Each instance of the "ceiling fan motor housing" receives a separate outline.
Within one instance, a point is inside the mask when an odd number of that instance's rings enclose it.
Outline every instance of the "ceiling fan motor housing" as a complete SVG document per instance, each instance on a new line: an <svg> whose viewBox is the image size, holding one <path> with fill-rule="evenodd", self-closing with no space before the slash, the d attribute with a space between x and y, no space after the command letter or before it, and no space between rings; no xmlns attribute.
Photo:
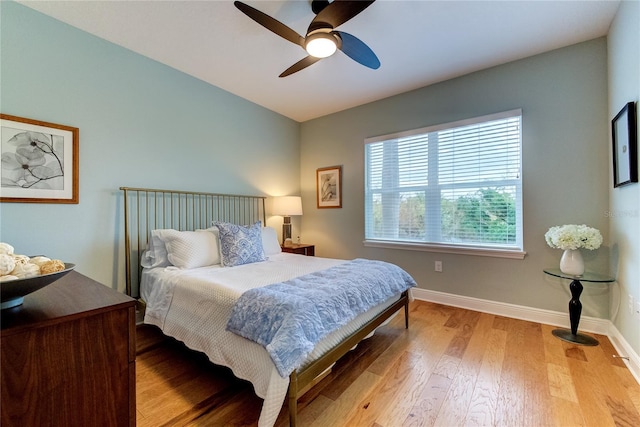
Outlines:
<svg viewBox="0 0 640 427"><path fill-rule="evenodd" d="M328 0L312 0L311 5L311 6L313 13L317 15L319 13L326 7L330 4Z"/></svg>

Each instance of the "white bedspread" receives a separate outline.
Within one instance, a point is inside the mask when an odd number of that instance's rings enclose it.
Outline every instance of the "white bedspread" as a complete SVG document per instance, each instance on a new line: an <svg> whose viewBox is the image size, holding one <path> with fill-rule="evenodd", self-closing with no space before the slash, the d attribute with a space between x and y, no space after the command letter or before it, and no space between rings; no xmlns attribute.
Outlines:
<svg viewBox="0 0 640 427"><path fill-rule="evenodd" d="M282 253L270 256L268 261L226 268L216 266L186 270L170 267L145 270L142 275L141 294L147 305L144 322L158 326L165 334L185 343L190 348L205 353L213 363L231 368L235 375L252 383L256 394L264 400L258 426L269 427L274 424L284 401L290 379L280 377L269 355L263 347L226 330L226 325L235 301L246 290L279 282L331 267L347 261ZM359 316L352 322L322 340L313 351L308 360L315 360L384 309L395 297Z"/></svg>

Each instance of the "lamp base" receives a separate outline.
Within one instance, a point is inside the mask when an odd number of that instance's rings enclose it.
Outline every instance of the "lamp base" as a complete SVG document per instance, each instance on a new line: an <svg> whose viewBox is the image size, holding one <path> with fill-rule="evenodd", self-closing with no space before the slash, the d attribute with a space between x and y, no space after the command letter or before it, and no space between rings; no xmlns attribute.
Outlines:
<svg viewBox="0 0 640 427"><path fill-rule="evenodd" d="M283 246L287 246L286 242L287 242L288 239L291 245L291 234L292 226L290 220L291 222L291 217L289 216L284 216L283 231L282 238Z"/></svg>

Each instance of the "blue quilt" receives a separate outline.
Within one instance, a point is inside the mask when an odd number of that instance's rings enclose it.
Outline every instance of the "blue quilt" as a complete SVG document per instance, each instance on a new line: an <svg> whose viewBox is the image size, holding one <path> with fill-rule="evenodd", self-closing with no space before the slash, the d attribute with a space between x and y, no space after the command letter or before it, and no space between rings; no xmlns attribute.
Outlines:
<svg viewBox="0 0 640 427"><path fill-rule="evenodd" d="M249 290L240 296L233 308L227 326L228 330L264 346L271 357L280 375L285 378L302 363L321 339L343 326L360 314L417 284L414 279L400 267L386 262L362 259L356 259L349 262L287 281Z"/></svg>

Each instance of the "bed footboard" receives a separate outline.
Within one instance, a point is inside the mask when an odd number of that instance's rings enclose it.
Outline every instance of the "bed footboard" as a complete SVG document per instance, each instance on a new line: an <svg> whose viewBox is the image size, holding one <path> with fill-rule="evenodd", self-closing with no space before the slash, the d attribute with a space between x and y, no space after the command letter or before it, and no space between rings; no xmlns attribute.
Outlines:
<svg viewBox="0 0 640 427"><path fill-rule="evenodd" d="M295 370L290 374L290 381L288 393L288 401L290 420L290 427L295 427L297 424L297 402L302 390L306 392L307 386L313 383L315 379L325 371L367 336L404 306L405 328L409 328L409 291L404 291L399 299L348 337L338 345L318 359L299 371Z"/></svg>

